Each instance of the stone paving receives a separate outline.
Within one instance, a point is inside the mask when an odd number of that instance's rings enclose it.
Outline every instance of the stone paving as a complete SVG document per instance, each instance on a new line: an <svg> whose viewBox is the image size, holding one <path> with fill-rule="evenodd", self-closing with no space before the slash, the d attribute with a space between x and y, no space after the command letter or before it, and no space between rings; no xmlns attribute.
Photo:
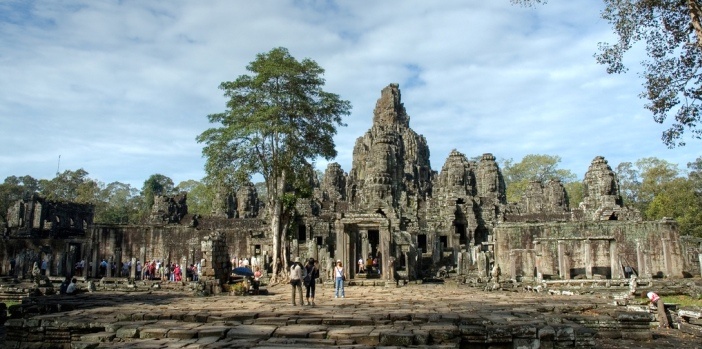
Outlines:
<svg viewBox="0 0 702 349"><path fill-rule="evenodd" d="M6 324L8 331L7 348L342 348L405 347L460 348L559 348L563 347L634 348L702 348L702 340L674 330L651 330L650 314L628 312L622 307L613 305L612 299L604 296L568 296L521 292L485 292L465 286L434 284L412 285L400 287L346 287L346 298L334 299L331 285L319 285L316 306L291 306L290 285L268 287L269 295L196 297L172 292L106 292L86 293L75 296L44 296L37 308L58 310L56 304L75 309L34 316L28 319L10 319Z"/></svg>

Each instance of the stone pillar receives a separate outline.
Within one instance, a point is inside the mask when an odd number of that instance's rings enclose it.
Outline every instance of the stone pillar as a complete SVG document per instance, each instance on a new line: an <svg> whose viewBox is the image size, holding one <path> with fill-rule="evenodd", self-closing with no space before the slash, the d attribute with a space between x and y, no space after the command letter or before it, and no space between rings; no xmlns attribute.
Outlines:
<svg viewBox="0 0 702 349"><path fill-rule="evenodd" d="M122 251L121 247L117 247L116 249L115 247L115 255L116 275L114 276L123 276L121 275L122 269Z"/></svg>
<svg viewBox="0 0 702 349"><path fill-rule="evenodd" d="M592 271L593 264L592 255L592 241L588 239L583 241L584 253L585 274L587 279L592 279L593 276Z"/></svg>
<svg viewBox="0 0 702 349"><path fill-rule="evenodd" d="M140 251L139 256L141 264L141 272L136 276L140 279L138 280L143 280L144 273L146 265L145 263L146 259L146 253L145 248L143 245L141 248L140 246Z"/></svg>
<svg viewBox="0 0 702 349"><path fill-rule="evenodd" d="M336 250L335 254L336 260L341 260L345 269L346 268L347 272L349 270L349 260L351 260L349 257L350 241L349 237L344 228L344 224L338 221L335 225L336 235ZM332 265L336 265L334 260ZM353 265L350 266L353 267Z"/></svg>
<svg viewBox="0 0 702 349"><path fill-rule="evenodd" d="M112 277L112 271L113 257L110 257L107 263L105 274L106 277Z"/></svg>
<svg viewBox="0 0 702 349"><path fill-rule="evenodd" d="M361 253L361 258L365 261L368 256L370 252L369 247L370 249L370 244L368 238L368 230L366 229L362 229L358 231L360 236L361 242L361 248L360 255Z"/></svg>
<svg viewBox="0 0 702 349"><path fill-rule="evenodd" d="M380 236L380 248L381 254L379 264L380 269L381 267L381 279L388 280L392 280L392 276L390 272L390 255L391 235L388 227L382 227L379 232Z"/></svg>
<svg viewBox="0 0 702 349"><path fill-rule="evenodd" d="M618 246L617 241L612 239L613 240L609 240L610 259L611 269L611 279L620 279L624 277L622 274L622 269L619 257L618 250Z"/></svg>
<svg viewBox="0 0 702 349"><path fill-rule="evenodd" d="M558 267L560 278L564 280L570 279L570 275L567 263L567 257L565 253L565 248L566 249L564 241L557 241L558 257Z"/></svg>
<svg viewBox="0 0 702 349"><path fill-rule="evenodd" d="M511 279L516 280L518 280L517 275L517 258L516 251L512 250L510 250L509 255L510 262L509 267L509 271ZM497 261L494 262L497 263Z"/></svg>
<svg viewBox="0 0 702 349"><path fill-rule="evenodd" d="M130 279L135 280L136 280L136 261L137 261L136 257L132 257L131 260L130 275Z"/></svg>
<svg viewBox="0 0 702 349"><path fill-rule="evenodd" d="M640 240L636 238L636 244L637 264L637 268L636 272L638 277L642 277L645 273L645 265L644 263Z"/></svg>
<svg viewBox="0 0 702 349"><path fill-rule="evenodd" d="M670 239L668 238L661 238L661 248L663 256L663 266L665 273L664 277L668 277L671 273L670 252L669 243L670 245Z"/></svg>

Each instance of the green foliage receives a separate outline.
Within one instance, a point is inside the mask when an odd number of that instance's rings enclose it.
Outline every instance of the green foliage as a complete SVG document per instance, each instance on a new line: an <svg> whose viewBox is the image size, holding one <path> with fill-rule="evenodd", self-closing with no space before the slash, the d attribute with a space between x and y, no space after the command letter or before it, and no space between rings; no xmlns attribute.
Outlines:
<svg viewBox="0 0 702 349"><path fill-rule="evenodd" d="M197 137L198 142L205 143L203 154L206 158L206 171L209 178L219 182L225 181L236 184L247 183L253 174L263 174L269 198L278 198L281 194L276 192L288 184L276 182L318 157L330 159L336 156L333 137L336 133L336 126L344 126L341 117L350 113L350 103L341 99L336 95L323 91L324 80L321 76L325 71L309 58L298 62L285 48L276 48L267 53L258 55L246 68L254 75L241 75L234 81L223 82L220 86L228 100L226 112L208 115L210 123L221 124L221 127L210 128Z"/></svg>
<svg viewBox="0 0 702 349"><path fill-rule="evenodd" d="M39 191L39 181L30 176L26 175L21 177L11 176L7 177L1 185L0 183L0 218L7 220L6 214L9 207L17 201L34 193Z"/></svg>
<svg viewBox="0 0 702 349"><path fill-rule="evenodd" d="M187 192L187 197L188 213L203 215L201 216L208 215L212 212L212 207L214 199L214 190L210 187L203 183L195 180L190 180L179 183L175 190L178 192Z"/></svg>
<svg viewBox="0 0 702 349"><path fill-rule="evenodd" d="M564 187L568 196L568 200L569 208L572 209L578 208L579 204L583 201L584 193L584 186L582 181L573 181L571 182L564 183Z"/></svg>
<svg viewBox="0 0 702 349"><path fill-rule="evenodd" d="M528 187L530 181L537 181L544 183L552 179L559 179L563 184L576 180L577 176L569 170L558 169L558 165L561 161L561 157L557 156L530 154L524 157L521 162L516 163L511 159L503 160L501 167L507 190L507 202L518 202Z"/></svg>
<svg viewBox="0 0 702 349"><path fill-rule="evenodd" d="M197 142L204 143L203 154L206 159L206 181L222 188L239 186L251 181L252 175L259 174L264 178L273 235L274 280L277 276L277 260L282 258L281 234L293 215L292 210L294 200L288 199L287 195L304 195L306 191L302 179L313 161L320 157L331 161L337 154L333 138L339 126L345 126L341 117L350 113L350 102L340 99L338 95L324 91L323 69L315 62L307 58L300 61L291 56L287 49L280 47L258 55L246 68L252 75L241 75L236 80L222 82L220 86L227 100L225 112L208 115L209 122L219 126L206 130L197 137Z"/></svg>
<svg viewBox="0 0 702 349"><path fill-rule="evenodd" d="M142 201L138 189L130 187L131 185L118 182L112 182L105 187L102 191L101 199L102 201L100 205L96 207L95 217L95 221L99 223L109 223L118 224L137 223L141 213Z"/></svg>
<svg viewBox="0 0 702 349"><path fill-rule="evenodd" d="M148 213L153 205L155 196L162 195L169 195L174 193L174 184L171 178L161 174L152 174L144 183L141 193L143 197L143 201L142 214L148 214Z"/></svg>
<svg viewBox="0 0 702 349"><path fill-rule="evenodd" d="M645 71L641 74L645 79L644 90L639 96L649 100L645 107L652 112L654 121L661 124L667 123L668 129L663 132L661 139L668 147L684 146L683 134L688 131L693 139L702 139L702 130L699 126L702 121L702 53L702 11L698 0L603 0L605 7L600 16L609 22L618 39L615 44L598 43L600 53L595 56L598 62L607 66L607 73L620 73L628 71L623 62L625 53L640 42L644 44L649 58L641 63ZM542 0L511 0L512 3L528 6L547 2Z"/></svg>
<svg viewBox="0 0 702 349"><path fill-rule="evenodd" d="M59 174L54 178L50 180L43 179L38 182L41 189L41 195L48 200L73 202L94 204L99 198L100 184L88 177L88 172L82 169L79 169L75 171L67 170Z"/></svg>
<svg viewBox="0 0 702 349"><path fill-rule="evenodd" d="M682 235L690 235L702 237L702 196L695 191L693 181L685 178L675 178L661 185L657 193L648 206L646 210L646 217L652 220L656 220L665 217L673 218L678 222L680 231Z"/></svg>

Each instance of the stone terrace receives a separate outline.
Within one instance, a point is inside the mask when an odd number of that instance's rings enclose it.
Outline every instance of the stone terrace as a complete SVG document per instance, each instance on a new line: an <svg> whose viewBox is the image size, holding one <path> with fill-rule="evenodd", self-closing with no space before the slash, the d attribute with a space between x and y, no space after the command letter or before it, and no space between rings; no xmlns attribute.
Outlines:
<svg viewBox="0 0 702 349"><path fill-rule="evenodd" d="M347 287L345 299L333 299L333 288L327 285L318 286L317 306L292 307L289 285L269 286L269 295L237 297L231 296L195 297L177 292L158 291L148 292L105 292L85 293L74 296L40 296L33 310L38 314L25 319L10 319L7 323L7 348L322 348L421 347L444 348L646 348L702 348L701 340L675 330L651 330L653 318L646 312L627 312L625 307L615 306L611 298L604 296L567 296L520 292L484 292L470 287L447 284L410 284L402 287Z"/></svg>

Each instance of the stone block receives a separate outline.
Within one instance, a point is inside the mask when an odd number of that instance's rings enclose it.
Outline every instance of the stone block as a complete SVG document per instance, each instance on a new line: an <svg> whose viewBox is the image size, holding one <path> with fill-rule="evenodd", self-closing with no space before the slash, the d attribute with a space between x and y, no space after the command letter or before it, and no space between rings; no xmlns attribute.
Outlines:
<svg viewBox="0 0 702 349"><path fill-rule="evenodd" d="M486 326L487 334L487 343L503 343L512 342L512 335L511 330L508 326L494 325Z"/></svg>
<svg viewBox="0 0 702 349"><path fill-rule="evenodd" d="M139 331L139 338L144 339L159 339L166 338L169 330L168 328L153 327L151 328L145 328Z"/></svg>
<svg viewBox="0 0 702 349"><path fill-rule="evenodd" d="M116 331L116 337L119 338L139 338L139 329L136 327L122 327Z"/></svg>
<svg viewBox="0 0 702 349"><path fill-rule="evenodd" d="M227 333L227 338L270 338L274 332L277 328L276 326L264 325L252 324L254 325L243 325L231 327Z"/></svg>
<svg viewBox="0 0 702 349"><path fill-rule="evenodd" d="M175 329L171 329L168 333L168 338L183 339L188 339L195 338L198 336L198 332L196 329L192 329L174 328Z"/></svg>
<svg viewBox="0 0 702 349"><path fill-rule="evenodd" d="M403 347L412 346L414 339L414 335L412 332L404 331L382 331L379 336L379 344L382 346L398 346Z"/></svg>
<svg viewBox="0 0 702 349"><path fill-rule="evenodd" d="M224 338L230 328L226 326L203 326L197 328L198 338L211 337Z"/></svg>
<svg viewBox="0 0 702 349"><path fill-rule="evenodd" d="M94 343L111 342L116 336L116 334L111 332L97 332L99 333L94 333L82 335L81 337L81 341L84 342Z"/></svg>
<svg viewBox="0 0 702 349"><path fill-rule="evenodd" d="M294 338L308 338L309 333L323 331L327 328L323 326L313 325L306 325L297 324L293 325L278 327L272 335L273 337Z"/></svg>
<svg viewBox="0 0 702 349"><path fill-rule="evenodd" d="M541 348L541 344L539 339L525 338L515 338L513 342L513 348L516 349L539 349Z"/></svg>
<svg viewBox="0 0 702 349"><path fill-rule="evenodd" d="M559 325L554 325L553 327L555 331L554 341L574 341L575 339L575 334L573 328L569 326Z"/></svg>
<svg viewBox="0 0 702 349"><path fill-rule="evenodd" d="M622 331L622 339L639 340L643 341L647 340L651 340L653 338L652 333L650 330L648 331Z"/></svg>

